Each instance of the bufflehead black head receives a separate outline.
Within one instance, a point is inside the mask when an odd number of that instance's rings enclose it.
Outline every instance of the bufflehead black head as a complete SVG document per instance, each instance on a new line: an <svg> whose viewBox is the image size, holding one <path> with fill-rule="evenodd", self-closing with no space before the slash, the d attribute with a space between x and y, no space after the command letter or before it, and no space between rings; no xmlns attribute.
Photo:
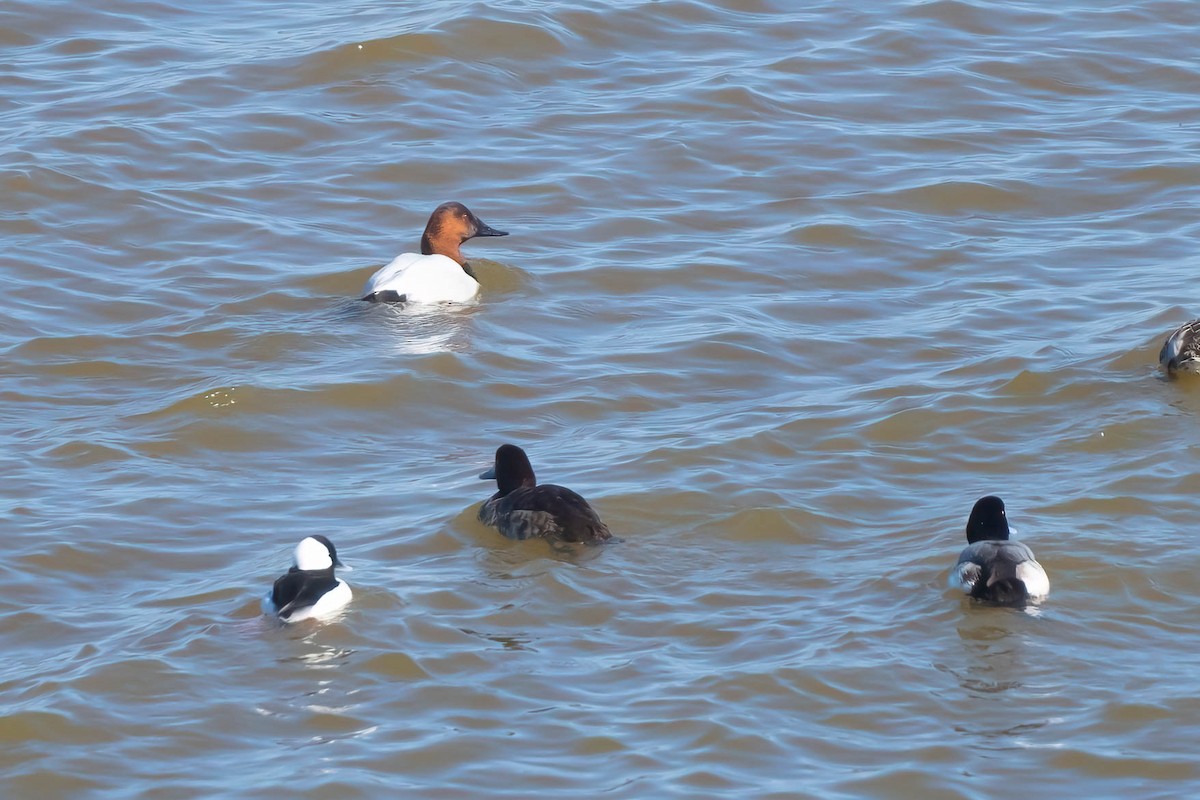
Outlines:
<svg viewBox="0 0 1200 800"><path fill-rule="evenodd" d="M971 512L966 529L967 538L969 543L987 540L1001 541L1009 539L1010 533L1004 504L1000 497L992 496L986 496L979 499L975 504Z"/></svg>
<svg viewBox="0 0 1200 800"><path fill-rule="evenodd" d="M335 547L329 539L322 535L315 535L306 538L297 545L294 552L294 563L297 570L306 571L331 570L335 567L345 567L338 558Z"/></svg>
<svg viewBox="0 0 1200 800"><path fill-rule="evenodd" d="M334 545L326 536L317 534L307 538L314 540L325 546L333 567L342 568L349 570L350 568L343 564L338 557L336 549Z"/></svg>

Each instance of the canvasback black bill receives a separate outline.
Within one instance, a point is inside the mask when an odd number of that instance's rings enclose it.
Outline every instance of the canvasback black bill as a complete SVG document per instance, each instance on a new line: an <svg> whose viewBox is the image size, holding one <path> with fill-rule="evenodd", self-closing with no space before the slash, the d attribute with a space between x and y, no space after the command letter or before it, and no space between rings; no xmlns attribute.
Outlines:
<svg viewBox="0 0 1200 800"><path fill-rule="evenodd" d="M478 225L476 230L475 237L502 237L510 234L506 231L495 229L484 223L476 217Z"/></svg>

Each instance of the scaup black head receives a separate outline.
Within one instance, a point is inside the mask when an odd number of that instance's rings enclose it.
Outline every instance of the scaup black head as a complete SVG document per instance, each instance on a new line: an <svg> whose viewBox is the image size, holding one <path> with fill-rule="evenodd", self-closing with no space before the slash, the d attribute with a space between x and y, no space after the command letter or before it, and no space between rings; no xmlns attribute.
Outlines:
<svg viewBox="0 0 1200 800"><path fill-rule="evenodd" d="M969 544L988 540L999 541L1008 540L1010 533L1003 501L997 496L986 496L979 499L974 505L967 524L966 532Z"/></svg>
<svg viewBox="0 0 1200 800"><path fill-rule="evenodd" d="M482 221L462 203L451 201L439 205L430 216L421 239L421 254L426 255L441 254L453 259L461 265L466 263L460 251L460 245L471 238L505 236L507 232L494 229Z"/></svg>
<svg viewBox="0 0 1200 800"><path fill-rule="evenodd" d="M519 488L531 488L536 486L536 477L526 453L518 446L511 444L504 444L497 449L493 468L480 475L481 480L496 480L499 494L503 496Z"/></svg>

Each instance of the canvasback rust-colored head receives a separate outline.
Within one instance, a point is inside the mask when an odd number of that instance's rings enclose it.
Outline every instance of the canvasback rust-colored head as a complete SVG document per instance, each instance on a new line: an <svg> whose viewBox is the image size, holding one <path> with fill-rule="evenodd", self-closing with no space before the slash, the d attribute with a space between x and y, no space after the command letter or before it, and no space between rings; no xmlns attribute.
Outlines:
<svg viewBox="0 0 1200 800"><path fill-rule="evenodd" d="M460 202L451 201L439 205L430 216L421 240L421 254L426 255L444 255L463 265L465 260L460 251L461 243L475 237L507 236L507 232L491 228Z"/></svg>

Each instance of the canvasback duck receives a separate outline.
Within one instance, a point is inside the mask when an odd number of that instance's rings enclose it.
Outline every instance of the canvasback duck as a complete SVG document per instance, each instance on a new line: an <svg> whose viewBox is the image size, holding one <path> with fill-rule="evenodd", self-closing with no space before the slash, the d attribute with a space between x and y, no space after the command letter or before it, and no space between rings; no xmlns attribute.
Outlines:
<svg viewBox="0 0 1200 800"><path fill-rule="evenodd" d="M960 589L971 597L1004 605L1022 605L1030 600L1046 596L1049 591L1048 577L1028 546L1018 541L1009 539L1010 531L1003 502L999 497L986 496L976 501L969 518L966 530L968 545L961 553L949 580L951 587Z"/></svg>
<svg viewBox="0 0 1200 800"><path fill-rule="evenodd" d="M460 246L469 239L479 236L487 237L506 236L507 232L494 229L483 222L461 202L447 202L438 206L431 215L422 236L420 253L403 253L379 270L366 282L362 299L369 302L416 303L458 303L470 301L478 293L480 286L472 269L461 253Z"/></svg>
<svg viewBox="0 0 1200 800"><path fill-rule="evenodd" d="M294 566L274 582L272 590L263 598L264 611L287 623L292 623L311 618L318 619L329 618L351 602L352 593L348 585L334 576L334 567L345 567L338 558L335 547L326 536L317 535L303 539L294 550Z"/></svg>
<svg viewBox="0 0 1200 800"><path fill-rule="evenodd" d="M1160 365L1171 375L1181 370L1195 373L1200 372L1200 320L1194 320L1184 324L1171 333L1162 346L1159 356Z"/></svg>
<svg viewBox="0 0 1200 800"><path fill-rule="evenodd" d="M505 444L496 450L494 467L481 475L481 479L497 481L498 491L481 505L478 518L486 525L495 527L506 537L520 540L538 537L573 542L599 543L613 538L608 528L582 496L567 488L551 484L538 484L526 453L517 445Z"/></svg>

